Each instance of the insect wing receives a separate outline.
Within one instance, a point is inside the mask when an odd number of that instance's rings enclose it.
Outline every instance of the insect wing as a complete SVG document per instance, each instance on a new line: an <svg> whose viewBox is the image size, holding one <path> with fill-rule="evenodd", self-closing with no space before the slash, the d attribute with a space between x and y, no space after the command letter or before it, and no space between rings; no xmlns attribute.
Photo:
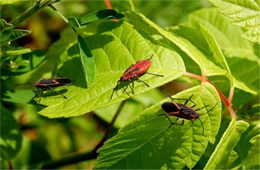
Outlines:
<svg viewBox="0 0 260 170"><path fill-rule="evenodd" d="M67 78L56 78L53 80L57 82L61 85L69 85L73 82L69 79Z"/></svg>

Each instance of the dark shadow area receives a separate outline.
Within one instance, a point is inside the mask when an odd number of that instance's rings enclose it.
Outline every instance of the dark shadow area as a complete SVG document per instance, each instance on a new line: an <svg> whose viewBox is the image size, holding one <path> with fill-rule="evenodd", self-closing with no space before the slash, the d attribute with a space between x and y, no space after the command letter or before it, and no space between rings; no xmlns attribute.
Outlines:
<svg viewBox="0 0 260 170"><path fill-rule="evenodd" d="M67 89L63 89L58 91L56 89L53 89L53 91L52 90L48 90L44 92L43 93L42 97L57 96L61 96L59 97L63 98L63 96L59 94L63 94L67 92L68 90ZM56 91L55 93L54 90Z"/></svg>

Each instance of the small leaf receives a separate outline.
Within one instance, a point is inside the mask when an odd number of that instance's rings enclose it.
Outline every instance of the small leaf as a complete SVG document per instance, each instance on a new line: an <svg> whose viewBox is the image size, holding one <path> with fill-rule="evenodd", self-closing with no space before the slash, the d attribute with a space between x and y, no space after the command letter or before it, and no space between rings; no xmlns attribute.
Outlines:
<svg viewBox="0 0 260 170"><path fill-rule="evenodd" d="M13 29L13 25L8 23L3 19L0 19L0 45L4 44L4 43L12 41L22 37L26 35L31 33L31 31L19 29Z"/></svg>
<svg viewBox="0 0 260 170"><path fill-rule="evenodd" d="M88 14L84 16L79 19L80 26L83 26L99 20L104 19L120 19L124 17L124 15L119 13L116 11L112 9L106 9L104 10L96 11Z"/></svg>
<svg viewBox="0 0 260 170"><path fill-rule="evenodd" d="M20 55L32 52L31 49L27 48L16 48L18 49L11 50L7 50L6 53L8 55Z"/></svg>
<svg viewBox="0 0 260 170"><path fill-rule="evenodd" d="M17 90L14 92L7 91L4 95L3 93L2 99L3 101L15 103L26 104L30 102L35 95L32 90L32 89L30 90Z"/></svg>
<svg viewBox="0 0 260 170"><path fill-rule="evenodd" d="M207 163L205 167L205 169L215 169L222 165L224 160L225 161L226 161L232 152L233 149L240 139L241 135L246 131L249 126L249 124L243 121L237 121L234 119L233 118L221 139Z"/></svg>
<svg viewBox="0 0 260 170"><path fill-rule="evenodd" d="M0 126L1 128L0 147L0 158L3 159L9 160L15 157L16 155L19 151L21 147L21 143L22 139L20 128L16 121L10 112L3 108L2 104L1 107L1 122Z"/></svg>
<svg viewBox="0 0 260 170"><path fill-rule="evenodd" d="M242 36L245 38L251 41L256 43L260 43L260 15L260 4L256 2L254 1L256 0L246 0L242 1L226 0L225 1L221 0L209 0L213 5L217 7L220 11L229 17L232 18L234 24L239 26L247 30L247 32Z"/></svg>

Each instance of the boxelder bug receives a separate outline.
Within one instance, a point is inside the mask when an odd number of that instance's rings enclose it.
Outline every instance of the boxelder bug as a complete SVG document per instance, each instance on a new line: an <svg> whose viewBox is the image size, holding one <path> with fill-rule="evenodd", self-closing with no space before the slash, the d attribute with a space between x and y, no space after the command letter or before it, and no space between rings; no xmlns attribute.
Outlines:
<svg viewBox="0 0 260 170"><path fill-rule="evenodd" d="M197 105L191 100L191 99L193 95L191 95L188 99L174 98L173 98L169 96L172 100L185 100L185 102L184 104L173 102L164 102L162 105L162 109L168 114L162 114L157 116L164 116L169 120L171 124L170 124L169 128L173 125L182 125L184 124L184 120L190 120L193 124L193 119L197 119L200 121L203 130L202 133L204 136L204 127L202 122L200 119L200 114L196 111L198 111L209 106L210 105L206 105L200 108L194 110L193 108ZM176 116L177 118L173 123L168 116ZM179 124L176 122L180 119L178 118L184 119L181 124ZM194 104L190 107L186 105L189 101L192 103ZM212 111L218 103L216 103L208 112Z"/></svg>
<svg viewBox="0 0 260 170"><path fill-rule="evenodd" d="M117 82L117 84L115 88L114 88L110 98L110 100L112 99L114 92L118 90L120 84L126 82L127 82L127 84L124 89L123 92L123 93L126 92L129 97L131 97L127 91L126 91L128 87L129 86L132 92L133 95L134 93L133 87L129 84L132 82L133 84L133 81L141 82L147 86L148 87L150 86L145 82L139 79L139 77L140 77L146 73L151 75L163 77L163 75L160 75L152 73L147 72L147 71L150 67L152 63L151 60L153 56L153 55L148 59L139 61L132 65L128 68L126 70Z"/></svg>
<svg viewBox="0 0 260 170"><path fill-rule="evenodd" d="M40 98L38 102L36 103L40 103L41 99L41 95L43 94L43 91L50 90L51 90L58 94L62 96L66 99L67 97L57 91L56 91L53 89L60 86L69 85L72 83L70 79L66 78L55 78L53 79L43 79L38 82L34 85L32 85L36 88L34 89L33 90L35 94L35 97L39 97Z"/></svg>

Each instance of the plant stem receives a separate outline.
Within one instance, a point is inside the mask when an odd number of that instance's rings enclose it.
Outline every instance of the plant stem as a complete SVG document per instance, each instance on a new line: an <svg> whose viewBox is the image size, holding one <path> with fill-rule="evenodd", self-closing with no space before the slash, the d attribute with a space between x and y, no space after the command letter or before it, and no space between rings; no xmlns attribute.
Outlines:
<svg viewBox="0 0 260 170"><path fill-rule="evenodd" d="M65 22L68 24L68 22L67 18L58 11L53 5L49 5L49 7L53 9L64 21Z"/></svg>
<svg viewBox="0 0 260 170"><path fill-rule="evenodd" d="M120 104L120 105L112 120L109 125L102 139L91 152L80 153L65 157L59 160L54 161L50 161L43 164L42 169L52 169L67 165L77 163L83 161L94 159L98 156L97 151L102 145L103 145L112 129L115 122L123 107L126 102L126 100Z"/></svg>
<svg viewBox="0 0 260 170"><path fill-rule="evenodd" d="M121 103L118 109L109 125L101 141L97 145L94 150L95 151L97 151L102 145L103 147L103 145L111 131L115 122L121 111L123 107L126 102L126 100L125 100L122 102Z"/></svg>
<svg viewBox="0 0 260 170"><path fill-rule="evenodd" d="M52 161L45 163L42 167L42 169L54 169L58 167L60 167L66 165L77 163L82 161L94 159L97 157L97 153L94 151L90 151L92 152L81 153L70 156L68 156L56 161Z"/></svg>
<svg viewBox="0 0 260 170"><path fill-rule="evenodd" d="M233 109L231 105L232 101L233 94L234 90L234 87L231 87L230 92L229 99L227 99L224 95L211 81L206 78L206 76L201 77L201 76L187 72L185 72L184 75L194 78L201 81L205 81L209 83L214 86L218 93L221 99L227 108L231 115L233 119L236 119L236 116Z"/></svg>
<svg viewBox="0 0 260 170"><path fill-rule="evenodd" d="M111 0L105 0L105 3L108 9L113 9L112 5L110 1Z"/></svg>
<svg viewBox="0 0 260 170"><path fill-rule="evenodd" d="M57 2L59 0L46 0L42 2L42 0L38 0L33 6L28 9L22 14L17 17L13 20L11 21L11 25L12 23L14 27L15 27L21 23L29 17L35 13L42 8L53 3Z"/></svg>

